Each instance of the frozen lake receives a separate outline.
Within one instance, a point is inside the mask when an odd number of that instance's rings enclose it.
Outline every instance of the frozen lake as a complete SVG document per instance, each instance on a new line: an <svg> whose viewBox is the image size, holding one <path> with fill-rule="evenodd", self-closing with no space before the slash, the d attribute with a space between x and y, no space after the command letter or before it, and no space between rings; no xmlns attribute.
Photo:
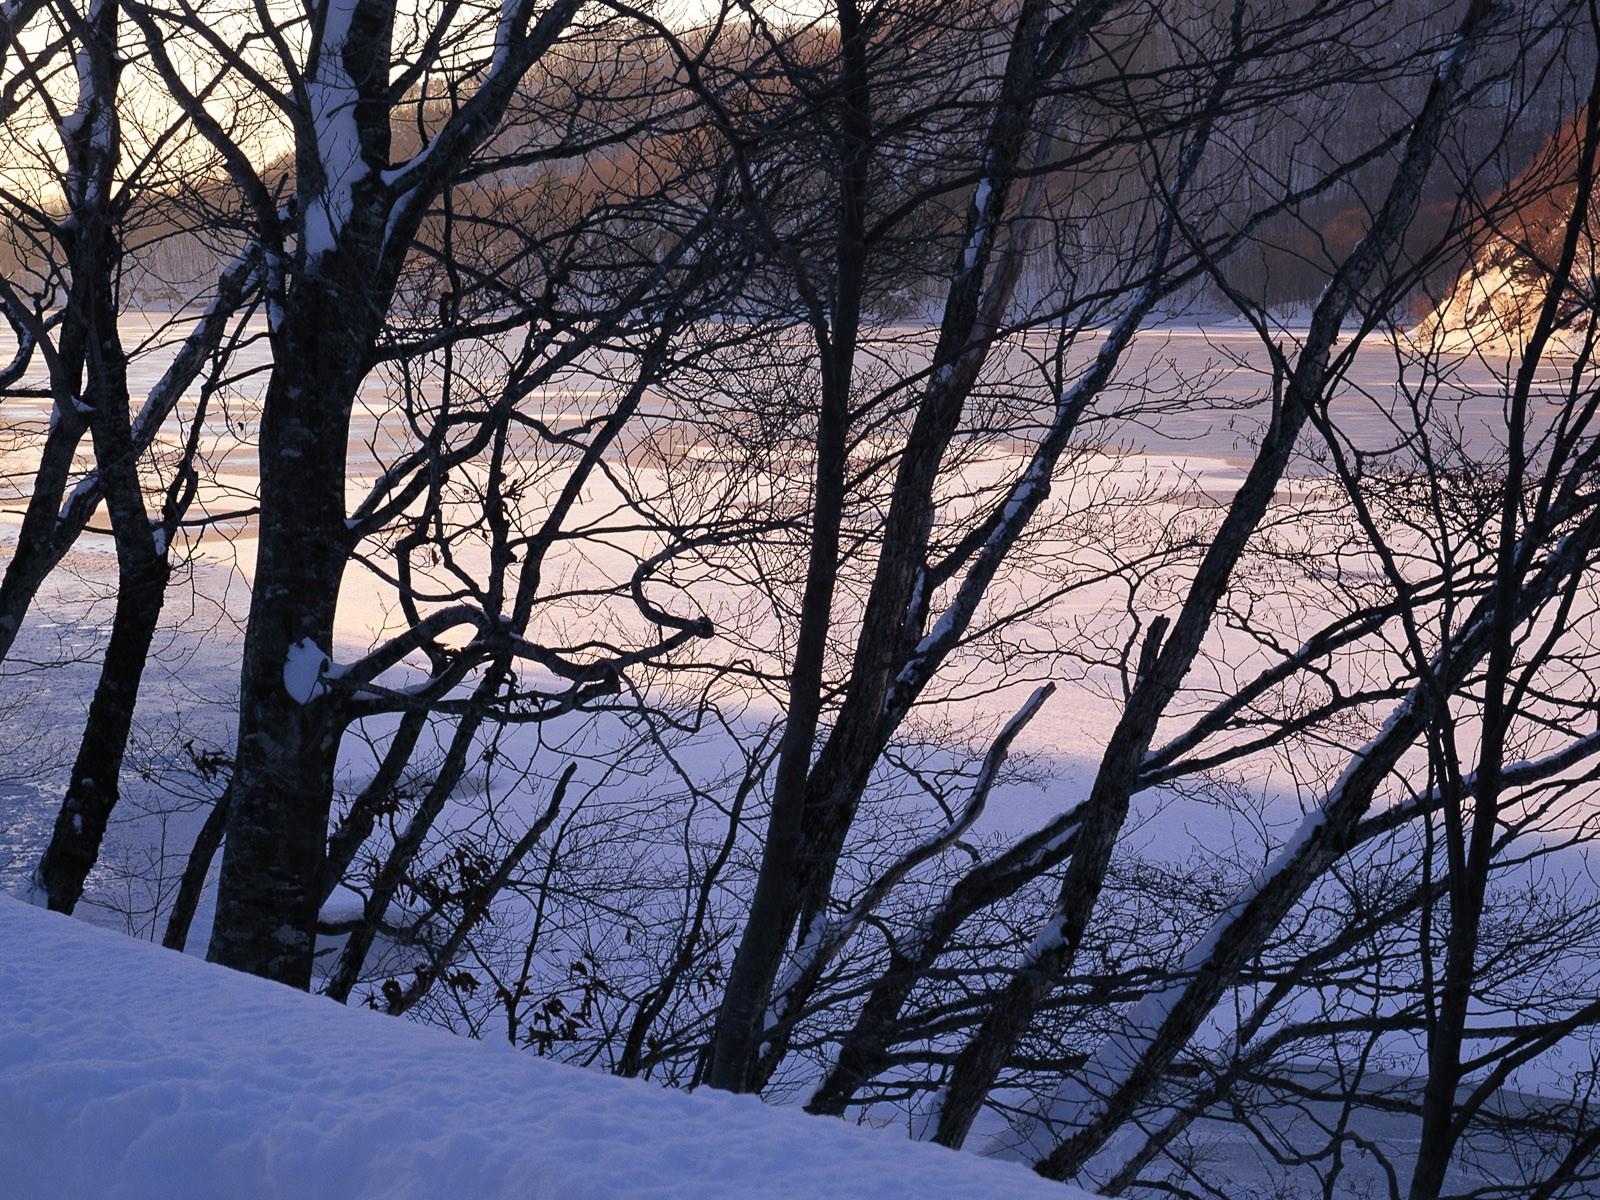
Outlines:
<svg viewBox="0 0 1600 1200"><path fill-rule="evenodd" d="M1259 337L1247 328L1175 324L1140 334L1082 436L1102 451L1057 488L1070 508L1073 492L1089 487L1115 494L1161 491L1173 512L1217 507L1238 484L1273 387ZM7 690L22 701L4 720L16 749L0 779L0 877L12 879L43 845L91 686L98 647L109 626L115 563L109 538L89 533L40 598L7 672ZM170 790L160 764L185 756L181 746L226 747L232 719L228 704L255 550L249 520L224 520L192 541L187 580L172 596L140 709L142 745L130 759L129 812L137 812L141 792ZM1503 365L1459 360L1423 371L1405 344L1375 338L1349 357L1329 412L1342 434L1369 451L1402 440L1420 410L1474 453L1491 455L1504 438ZM1066 688L1028 728L1018 748L1050 762L1053 785L1001 795L985 820L994 829L1030 827L1086 779L1118 711L1107 682L1067 671ZM197 508L218 518L249 508L255 490L254 405L271 362L263 325L256 321L230 367L233 382L219 393L205 427L206 472ZM403 382L380 369L369 382L352 422L348 505L355 510L378 471L412 443L398 412ZM336 658L353 659L398 622L387 586L353 568L341 601ZM9 470L0 499L0 522L13 529L28 495L26 440L41 433L49 418L45 400L8 399L6 430L21 448L3 456ZM551 428L585 421L607 402L608 388L580 368L523 404ZM124 319L124 343L147 346L129 380L136 397L155 385L185 327L153 312ZM992 390L1036 388L1055 365L1056 341L1036 334L1010 342L997 357ZM616 539L556 555L562 575L577 586L603 587L625 574L640 553ZM926 368L931 332L921 327L890 328L863 350L864 371L912 375ZM1001 720L1027 692L1021 685L950 707L954 723ZM992 484L1019 470L1023 460L1003 442L992 444L964 468L963 479ZM601 483L588 489L577 523L614 521L619 499ZM1231 822L1201 811L1181 822L1195 838L1232 835ZM657 429L672 417L670 399L657 395L642 407L641 425ZM1093 354L1096 339L1084 336L1060 356L1068 374ZM177 851L185 847L193 818L181 811L170 821ZM1066 602L1087 615L1106 599L1091 588ZM775 715L768 700L749 696L746 721ZM734 605L737 599L701 590L702 603ZM1320 469L1309 457L1292 470L1303 479ZM978 693L1003 679L987 666ZM1553 373L1541 386L1552 396L1561 383ZM125 852L139 859L144 831ZM716 473L719 464L708 458L698 470ZM1034 662L1030 675L1049 673Z"/></svg>

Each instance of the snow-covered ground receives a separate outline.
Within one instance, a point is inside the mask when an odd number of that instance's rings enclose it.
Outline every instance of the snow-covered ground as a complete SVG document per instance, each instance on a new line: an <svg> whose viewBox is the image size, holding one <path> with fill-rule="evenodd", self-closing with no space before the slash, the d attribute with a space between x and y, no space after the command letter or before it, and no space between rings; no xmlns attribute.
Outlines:
<svg viewBox="0 0 1600 1200"><path fill-rule="evenodd" d="M804 1197L939 1200L1078 1198L1086 1194L1041 1180L1023 1167L907 1141L903 1131L867 1129L710 1091L687 1094L540 1060L495 1041L477 1042L296 992L0 897L0 1196L22 1200L127 1200L459 1197L463 1200L620 1198Z"/></svg>

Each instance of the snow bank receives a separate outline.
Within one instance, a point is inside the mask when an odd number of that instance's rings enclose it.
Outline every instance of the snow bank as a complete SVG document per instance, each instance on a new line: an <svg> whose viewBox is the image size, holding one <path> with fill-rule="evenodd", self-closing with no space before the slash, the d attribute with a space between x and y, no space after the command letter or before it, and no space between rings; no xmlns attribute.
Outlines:
<svg viewBox="0 0 1600 1200"><path fill-rule="evenodd" d="M1024 1168L907 1141L901 1133L865 1129L718 1093L683 1094L536 1059L498 1042L474 1042L250 978L0 897L0 1196L24 1198L283 1198L287 1200L435 1197L577 1200L581 1198L826 1197L832 1200L1082 1198L1084 1193L1039 1179Z"/></svg>

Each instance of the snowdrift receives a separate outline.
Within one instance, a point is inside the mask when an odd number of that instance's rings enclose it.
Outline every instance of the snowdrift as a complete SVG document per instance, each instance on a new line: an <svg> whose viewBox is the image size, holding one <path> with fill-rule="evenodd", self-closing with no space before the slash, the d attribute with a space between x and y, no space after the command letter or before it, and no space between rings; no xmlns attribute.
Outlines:
<svg viewBox="0 0 1600 1200"><path fill-rule="evenodd" d="M1081 1198L1086 1193L1042 1180L1023 1167L910 1142L898 1131L861 1128L720 1093L684 1094L533 1058L502 1043L472 1041L280 987L0 897L0 1196L20 1200L183 1200L187 1198L326 1200L429 1198L548 1200L747 1197L938 1200Z"/></svg>

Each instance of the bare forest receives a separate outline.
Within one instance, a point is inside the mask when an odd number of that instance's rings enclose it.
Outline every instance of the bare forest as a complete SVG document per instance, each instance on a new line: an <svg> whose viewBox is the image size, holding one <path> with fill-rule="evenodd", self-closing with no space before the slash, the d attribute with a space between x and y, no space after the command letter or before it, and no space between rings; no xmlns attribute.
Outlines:
<svg viewBox="0 0 1600 1200"><path fill-rule="evenodd" d="M1600 746L1600 370L1595 362L1600 9L1590 0L1005 0L632 1L0 0L0 717L14 751L0 767L0 878L10 890L288 985L667 1087L726 1089L1033 1165L1045 1177L1128 1197L1600 1195Z"/></svg>

